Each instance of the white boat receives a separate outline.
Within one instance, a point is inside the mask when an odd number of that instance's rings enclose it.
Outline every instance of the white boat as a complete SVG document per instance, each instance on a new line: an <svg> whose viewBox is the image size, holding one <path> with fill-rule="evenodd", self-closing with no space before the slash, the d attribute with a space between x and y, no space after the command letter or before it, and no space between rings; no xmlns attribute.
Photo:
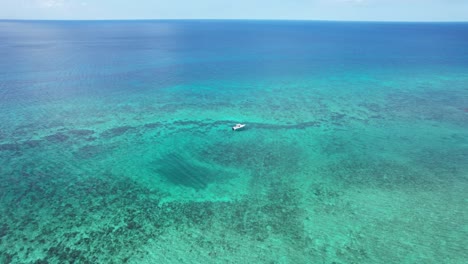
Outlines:
<svg viewBox="0 0 468 264"><path fill-rule="evenodd" d="M242 129L243 128L247 125L244 124L236 124L236 125L232 127L232 129L233 131Z"/></svg>

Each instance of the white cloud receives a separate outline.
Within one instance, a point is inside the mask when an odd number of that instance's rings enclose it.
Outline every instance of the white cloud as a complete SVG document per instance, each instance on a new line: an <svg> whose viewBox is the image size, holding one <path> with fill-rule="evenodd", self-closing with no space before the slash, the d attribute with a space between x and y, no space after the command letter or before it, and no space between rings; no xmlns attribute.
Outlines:
<svg viewBox="0 0 468 264"><path fill-rule="evenodd" d="M37 0L38 5L45 8L50 8L63 7L66 3L66 1L64 0Z"/></svg>
<svg viewBox="0 0 468 264"><path fill-rule="evenodd" d="M362 4L366 2L366 0L339 0L337 1L341 2L356 4Z"/></svg>

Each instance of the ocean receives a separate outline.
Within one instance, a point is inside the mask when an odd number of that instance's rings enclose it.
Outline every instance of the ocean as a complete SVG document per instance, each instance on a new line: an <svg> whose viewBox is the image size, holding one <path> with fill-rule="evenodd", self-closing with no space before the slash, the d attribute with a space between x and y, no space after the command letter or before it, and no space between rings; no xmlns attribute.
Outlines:
<svg viewBox="0 0 468 264"><path fill-rule="evenodd" d="M466 263L468 243L468 23L390 23L368 22L175 20L107 21L4 21L0 22L0 263ZM238 123L247 124L243 130L232 131L231 127Z"/></svg>

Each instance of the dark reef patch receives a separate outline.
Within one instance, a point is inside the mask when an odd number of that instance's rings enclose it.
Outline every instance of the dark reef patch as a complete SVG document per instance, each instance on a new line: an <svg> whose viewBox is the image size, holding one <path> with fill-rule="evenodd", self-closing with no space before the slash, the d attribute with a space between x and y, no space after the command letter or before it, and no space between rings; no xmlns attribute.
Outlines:
<svg viewBox="0 0 468 264"><path fill-rule="evenodd" d="M31 148L39 147L44 141L45 140L26 140L28 141L24 141L23 144L25 146Z"/></svg>
<svg viewBox="0 0 468 264"><path fill-rule="evenodd" d="M98 156L98 155L105 154L106 152L111 150L110 148L98 145L85 145L74 152L75 157L77 157L81 159L85 159L94 158Z"/></svg>
<svg viewBox="0 0 468 264"><path fill-rule="evenodd" d="M192 227L204 232L213 232L213 226L217 226L216 232L227 229L257 241L265 241L272 234L286 237L297 243L302 243L302 212L299 208L300 195L288 184L278 180L273 183L266 183L267 196L250 197L234 202L168 202L161 204L162 199L166 196L162 191L148 188L129 178L109 173L104 173L94 177L75 177L71 175L63 176L70 170L59 166L51 168L42 168L34 162L21 169L23 174L21 184L15 184L14 193L22 193L22 198L9 201L5 200L5 210L0 211L0 219L4 224L0 226L3 237L0 245L21 244L23 249L9 248L11 262L20 263L27 259L41 263L109 263L130 261L133 257L142 256L141 248L150 240L157 241L162 235L175 230L190 237ZM197 246L209 250L214 248L234 251L236 246L218 236L209 238L201 236L192 239ZM0 187L9 189L19 176L12 175L8 182ZM195 188L201 188L206 185L195 180L187 180ZM173 153L167 160L181 159ZM32 238L28 236L30 229L38 235ZM190 167L204 171L193 164L189 165L183 164ZM10 228L15 222L19 228ZM38 256L37 251L43 252Z"/></svg>
<svg viewBox="0 0 468 264"><path fill-rule="evenodd" d="M8 225L4 223L4 225L3 223L0 227L0 239L1 239L5 236L6 236L9 230L9 226Z"/></svg>
<svg viewBox="0 0 468 264"><path fill-rule="evenodd" d="M311 127L316 127L320 125L320 122L316 121L312 121L310 122L306 122L294 124L289 124L281 125L273 124L255 123L251 123L250 122L249 127L259 129L277 130L284 129L305 129Z"/></svg>
<svg viewBox="0 0 468 264"><path fill-rule="evenodd" d="M84 137L93 135L95 132L94 130L82 129L77 129L73 130L69 130L68 133L75 136L80 136Z"/></svg>
<svg viewBox="0 0 468 264"><path fill-rule="evenodd" d="M197 121L189 120L177 120L179 121L174 121L173 124L179 126L195 125L200 126L206 125L205 123Z"/></svg>
<svg viewBox="0 0 468 264"><path fill-rule="evenodd" d="M13 255L6 253L0 253L0 263L4 264L8 264L12 263L13 259Z"/></svg>
<svg viewBox="0 0 468 264"><path fill-rule="evenodd" d="M230 225L234 226L236 232L241 234L250 236L257 240L263 241L271 234L275 234L291 238L299 242L303 234L303 227L302 220L304 212L299 206L300 197L297 191L290 187L285 183L281 183L277 182L270 185L267 190L268 192L265 199L257 200L255 205L251 204L248 199L233 205L235 207L228 210L234 214L230 216L231 220L225 219Z"/></svg>
<svg viewBox="0 0 468 264"><path fill-rule="evenodd" d="M7 143L3 144L0 144L0 151L19 151L20 149L20 148L19 144L13 143Z"/></svg>
<svg viewBox="0 0 468 264"><path fill-rule="evenodd" d="M430 185L435 180L429 176L431 175L423 175L415 168L410 164L403 164L395 161L373 158L369 157L369 159L352 157L343 157L342 159L321 169L321 171L336 178L336 181L346 185L350 185L367 186L377 188L396 188L416 186L420 189L424 188Z"/></svg>
<svg viewBox="0 0 468 264"><path fill-rule="evenodd" d="M163 125L163 123L159 122L155 122L153 123L147 123L143 126L146 128L155 128L159 127Z"/></svg>
<svg viewBox="0 0 468 264"><path fill-rule="evenodd" d="M312 127L319 127L322 123L323 119L318 121L312 121L304 122L293 124L279 124L257 123L253 122L251 123L247 123L248 125L247 129L253 128L258 129L274 130L291 129L300 129L298 130L306 129ZM220 126L229 128L240 121L233 120L219 120L215 121L209 120L205 121L187 120L178 120L170 123L171 126L167 129L176 129L172 126L182 127L187 126L194 126L202 128L211 127L216 127ZM164 123L157 122L153 123L148 123L143 126L146 128L155 128L163 126L168 127ZM345 119L345 115L338 114L333 116L333 120L338 121L342 121Z"/></svg>
<svg viewBox="0 0 468 264"><path fill-rule="evenodd" d="M261 140L257 140L254 142L245 142L242 146L242 151L225 151L228 150L235 150L239 147L237 143L233 142L219 142L209 147L203 149L200 153L200 159L207 160L228 167L240 167L255 171L255 178L264 178L264 180L269 177L273 177L277 173L283 175L292 174L300 170L299 163L304 158L303 154L303 150L294 143L286 144L279 142L269 142ZM249 153L249 158L245 158L245 153ZM266 171L270 172L274 171L276 173L261 173Z"/></svg>
<svg viewBox="0 0 468 264"><path fill-rule="evenodd" d="M462 111L458 111L459 108L466 107L466 93L459 90L446 90L442 91L427 91L415 94L408 92L396 92L389 94L386 98L385 115L401 118L406 118L414 120L426 120L440 122L447 122L455 124L464 124L468 123L468 117Z"/></svg>
<svg viewBox="0 0 468 264"><path fill-rule="evenodd" d="M50 142L57 143L61 143L67 141L69 138L70 137L64 134L59 132L60 133L52 134L54 135L45 136L44 139Z"/></svg>
<svg viewBox="0 0 468 264"><path fill-rule="evenodd" d="M105 131L101 133L101 136L105 138L111 138L123 135L124 134L127 132L135 129L135 127L129 126L120 126L122 127L117 127L106 130Z"/></svg>
<svg viewBox="0 0 468 264"><path fill-rule="evenodd" d="M162 176L170 182L176 185L180 185L197 189L202 189L206 188L209 183L216 181L219 176L219 172L196 164L192 162L188 159L176 153L169 153L162 157L161 159L154 161L155 170L158 174Z"/></svg>
<svg viewBox="0 0 468 264"><path fill-rule="evenodd" d="M37 168L24 169L28 177L23 177L22 184L15 187L15 192L23 192L22 199L4 200L5 208L0 211L0 220L4 223L0 227L0 246L15 244L22 244L22 249L8 248L10 261L6 262L23 263L28 258L43 264L47 261L54 263L112 263L119 259L129 259L143 245L151 238L156 239L163 229L171 215L161 216L161 209L157 206L161 196L159 192L150 190L141 186L133 180L106 173L98 177L69 181L59 176L64 172L57 168L49 172ZM25 230L33 230L38 234L32 239ZM13 223L17 223L18 228L13 229L9 227ZM38 250L42 251L44 258L36 254ZM48 225L39 225L45 221ZM121 226L123 220L125 225Z"/></svg>

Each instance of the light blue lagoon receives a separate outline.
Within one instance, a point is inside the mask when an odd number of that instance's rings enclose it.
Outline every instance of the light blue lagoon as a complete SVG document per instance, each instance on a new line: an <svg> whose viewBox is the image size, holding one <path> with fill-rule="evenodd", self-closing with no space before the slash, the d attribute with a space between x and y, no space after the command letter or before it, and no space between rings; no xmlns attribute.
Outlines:
<svg viewBox="0 0 468 264"><path fill-rule="evenodd" d="M168 21L41 22L37 21L0 21L0 263L466 263L468 243L468 23L391 23L276 21ZM231 127L238 123L246 123L245 130L232 131Z"/></svg>

